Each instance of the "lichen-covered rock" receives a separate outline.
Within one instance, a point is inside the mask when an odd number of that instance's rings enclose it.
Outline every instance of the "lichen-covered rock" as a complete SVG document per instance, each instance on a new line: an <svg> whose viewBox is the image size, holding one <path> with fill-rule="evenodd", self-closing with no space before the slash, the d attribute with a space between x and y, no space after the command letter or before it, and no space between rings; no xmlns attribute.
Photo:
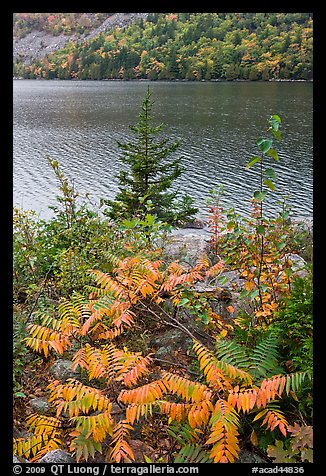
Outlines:
<svg viewBox="0 0 326 476"><path fill-rule="evenodd" d="M29 404L33 412L44 415L48 414L51 408L51 406L45 397L42 397L38 398L34 398L29 401Z"/></svg>
<svg viewBox="0 0 326 476"><path fill-rule="evenodd" d="M210 235L202 230L198 230L197 234L194 229L190 232L186 229L175 230L166 240L163 244L164 253L170 261L179 260L181 264L189 267L194 266L199 258L209 253L210 245L209 243L210 239Z"/></svg>
<svg viewBox="0 0 326 476"><path fill-rule="evenodd" d="M187 228L194 229L204 229L207 224L208 223L204 220L199 218L195 218L194 220L183 224L181 227L183 229L189 229Z"/></svg>
<svg viewBox="0 0 326 476"><path fill-rule="evenodd" d="M183 331L175 328L170 328L161 334L156 336L150 341L150 345L157 348L157 350L154 356L159 359L166 359L171 361L174 360L174 353L180 349L184 351L188 350L192 346L192 342L191 338L186 335Z"/></svg>
<svg viewBox="0 0 326 476"><path fill-rule="evenodd" d="M78 373L72 371L72 361L64 359L58 359L50 368L50 372L54 378L64 382L65 381L69 378L77 378L78 374Z"/></svg>
<svg viewBox="0 0 326 476"><path fill-rule="evenodd" d="M76 462L73 458L69 453L65 451L60 449L50 451L37 461L39 462L37 463L72 463Z"/></svg>

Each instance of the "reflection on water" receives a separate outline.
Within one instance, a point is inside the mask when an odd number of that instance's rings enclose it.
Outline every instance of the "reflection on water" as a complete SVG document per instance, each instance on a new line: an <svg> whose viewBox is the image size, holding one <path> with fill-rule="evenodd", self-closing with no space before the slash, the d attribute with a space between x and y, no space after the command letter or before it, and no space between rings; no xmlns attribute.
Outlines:
<svg viewBox="0 0 326 476"><path fill-rule="evenodd" d="M304 83L186 82L54 81L15 80L14 88L14 204L36 210L44 219L52 215L47 206L55 204L55 196L58 192L54 175L47 165L46 156L55 158L69 178L73 179L77 190L89 194L95 203L101 198L113 198L118 190L115 176L121 166L117 142L131 140L133 136L128 126L137 120L139 108L149 83L154 101L153 112L155 123L164 122L163 135L173 140L180 139L182 143L175 156L182 156L184 173L175 185L181 192L191 194L204 214L209 190L224 185L224 208L233 207L240 213L247 214L250 208L249 201L258 184L258 170L244 168L251 156L257 153L255 142L257 138L264 135L268 125L267 120L272 113L282 117L282 141L275 145L281 160L271 164L278 173L277 193L270 194L269 202L273 210L281 208L277 202L285 195L289 196L294 216L308 216L312 215L312 164L313 160L312 137L312 83Z"/></svg>

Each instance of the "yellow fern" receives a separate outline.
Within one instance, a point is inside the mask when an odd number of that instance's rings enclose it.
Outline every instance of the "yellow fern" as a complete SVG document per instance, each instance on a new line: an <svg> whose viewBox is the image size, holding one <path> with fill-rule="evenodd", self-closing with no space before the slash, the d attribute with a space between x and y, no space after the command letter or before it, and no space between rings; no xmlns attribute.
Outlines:
<svg viewBox="0 0 326 476"><path fill-rule="evenodd" d="M145 403L143 404L131 404L127 406L126 411L126 421L131 424L133 424L135 420L138 422L141 416L146 418L149 416L147 415L152 415L154 403Z"/></svg>
<svg viewBox="0 0 326 476"><path fill-rule="evenodd" d="M212 414L210 422L211 426L211 432L206 444L207 445L214 444L210 452L210 456L214 461L216 463L221 463L234 462L238 455L240 449L238 442L238 434L239 418L237 413L233 407L229 403L221 399L216 402L213 414Z"/></svg>
<svg viewBox="0 0 326 476"><path fill-rule="evenodd" d="M148 384L129 390L122 390L119 395L119 401L125 404L144 404L151 403L157 400L161 400L163 396L167 391L167 387L166 383L162 380L157 380Z"/></svg>
<svg viewBox="0 0 326 476"><path fill-rule="evenodd" d="M28 431L34 434L26 438L18 438L14 439L14 446L13 450L14 454L24 457L32 461L36 461L49 451L59 448L62 444L60 437L59 439L62 423L57 418L41 415L34 413L27 418L26 422Z"/></svg>
<svg viewBox="0 0 326 476"><path fill-rule="evenodd" d="M205 385L168 372L164 372L162 380L163 383L169 391L183 398L188 402L189 401L196 403L200 402L204 400L209 400L212 396L212 391Z"/></svg>
<svg viewBox="0 0 326 476"><path fill-rule="evenodd" d="M29 347L33 350L40 353L44 353L45 357L49 356L49 352L52 348L57 353L61 354L71 346L70 334L65 333L55 330L49 328L41 325L33 324L26 327L31 335L31 337L25 338L26 344Z"/></svg>
<svg viewBox="0 0 326 476"><path fill-rule="evenodd" d="M108 434L112 437L113 431L114 421L111 415L112 404L104 412L94 415L83 415L74 417L70 420L76 424L76 432L85 434L85 438L92 438L96 442L101 442L105 439Z"/></svg>
<svg viewBox="0 0 326 476"><path fill-rule="evenodd" d="M80 382L74 379L68 379L66 383L61 383L57 380L52 382L48 387L50 391L48 401L53 403L57 407L56 414L58 418L62 412L68 412L70 418L78 416L82 413L88 413L91 411L103 411L110 410L112 405L110 400L99 390L92 387L87 386Z"/></svg>
<svg viewBox="0 0 326 476"><path fill-rule="evenodd" d="M249 373L225 362L221 361L214 356L207 348L197 341L194 341L193 349L197 356L200 366L200 370L202 370L208 383L218 390L232 390L230 379L240 379L250 385L252 384L252 378Z"/></svg>
<svg viewBox="0 0 326 476"><path fill-rule="evenodd" d="M262 425L266 425L266 428L272 431L277 427L278 427L282 434L286 437L287 435L287 431L288 423L285 418L283 412L277 409L266 408L258 413L253 420L254 421L261 419L265 417L263 421L262 420Z"/></svg>

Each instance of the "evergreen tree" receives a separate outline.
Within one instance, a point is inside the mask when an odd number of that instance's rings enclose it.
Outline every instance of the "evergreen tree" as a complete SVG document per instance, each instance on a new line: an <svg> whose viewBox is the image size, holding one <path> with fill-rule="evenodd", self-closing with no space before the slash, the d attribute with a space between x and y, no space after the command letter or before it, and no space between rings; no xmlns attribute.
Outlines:
<svg viewBox="0 0 326 476"><path fill-rule="evenodd" d="M180 158L170 161L165 160L169 155L175 152L179 146L179 142L169 143L169 139L155 140L155 136L162 130L163 124L152 126L152 116L151 112L153 104L151 100L151 94L149 88L142 104L138 122L129 127L136 136L134 141L123 143L118 142L119 149L123 150L121 160L127 166L127 170L121 170L117 177L120 191L114 200L104 200L109 207L106 211L107 215L113 219L128 218L137 216L143 218L149 211L160 219L171 224L179 224L192 218L199 209L193 207L194 200L187 195L178 200L179 191L172 192L168 191L173 183L182 173Z"/></svg>

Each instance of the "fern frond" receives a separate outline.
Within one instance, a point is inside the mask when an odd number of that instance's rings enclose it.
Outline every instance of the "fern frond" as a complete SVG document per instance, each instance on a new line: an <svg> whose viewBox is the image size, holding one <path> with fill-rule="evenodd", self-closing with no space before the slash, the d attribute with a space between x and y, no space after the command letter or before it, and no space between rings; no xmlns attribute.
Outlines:
<svg viewBox="0 0 326 476"><path fill-rule="evenodd" d="M229 341L222 339L217 339L215 343L215 352L218 359L222 361L230 364L238 368L244 369L248 369L250 365L250 359L247 353L247 349L243 346L234 340Z"/></svg>
<svg viewBox="0 0 326 476"><path fill-rule="evenodd" d="M58 449L62 447L63 441L58 437L59 433L56 429L52 434L50 438L45 435L39 435L42 436L44 440L44 444L42 447L31 460L32 463L39 460L41 458L46 454L51 451Z"/></svg>
<svg viewBox="0 0 326 476"><path fill-rule="evenodd" d="M108 252L105 252L105 256L108 262L112 264L115 267L113 268L117 268L121 266L121 262L122 262L121 258L114 254L110 251L106 251Z"/></svg>
<svg viewBox="0 0 326 476"><path fill-rule="evenodd" d="M42 415L36 414L38 413L34 413L27 417L26 422L28 426L29 431L33 432L36 435L41 435L45 434L47 435L51 435L54 429L57 429L61 427L61 422L58 418Z"/></svg>
<svg viewBox="0 0 326 476"><path fill-rule="evenodd" d="M169 391L185 399L187 402L190 401L194 403L201 402L204 400L210 400L212 396L212 392L206 385L195 382L180 376L168 372L164 372L162 380Z"/></svg>
<svg viewBox="0 0 326 476"><path fill-rule="evenodd" d="M126 386L130 387L136 384L140 378L149 372L148 368L152 362L151 354L145 357L140 356L136 356L131 363L132 368L123 374L123 381Z"/></svg>
<svg viewBox="0 0 326 476"><path fill-rule="evenodd" d="M277 348L278 346L279 339L277 335L273 333L269 333L266 338L261 341L250 353L250 361L251 361L249 369L250 373L256 378L259 378L274 375L282 370L277 367L277 359L279 355Z"/></svg>
<svg viewBox="0 0 326 476"><path fill-rule="evenodd" d="M97 338L103 340L112 340L122 334L124 330L123 326L119 326L121 327L113 329L108 329L101 332L97 335Z"/></svg>
<svg viewBox="0 0 326 476"><path fill-rule="evenodd" d="M192 404L190 410L188 414L188 419L189 423L192 428L200 427L207 424L210 418L211 414L214 409L214 407L211 401L203 401L199 403Z"/></svg>
<svg viewBox="0 0 326 476"><path fill-rule="evenodd" d="M135 318L136 317L135 313L130 310L130 303L124 302L126 303L117 303L117 307L112 307L112 313L114 317L111 324L117 328L121 327L123 325L130 327L134 324Z"/></svg>
<svg viewBox="0 0 326 476"><path fill-rule="evenodd" d="M161 400L163 396L167 390L167 384L162 380L157 380L150 383L136 388L131 390L122 390L119 395L118 399L125 404L142 404L151 403L157 400Z"/></svg>
<svg viewBox="0 0 326 476"><path fill-rule="evenodd" d="M184 274L178 275L170 274L161 286L161 291L169 292L173 290L175 288L180 285L188 284L192 284L197 281L203 280L204 278L202 274L196 270L192 270Z"/></svg>
<svg viewBox="0 0 326 476"><path fill-rule="evenodd" d="M53 449L57 449L63 444L59 437L62 424L58 418L41 415L34 413L28 417L26 421L28 430L34 434L26 438L20 438L14 439L14 454L25 457L33 462L41 458L44 454Z"/></svg>
<svg viewBox="0 0 326 476"><path fill-rule="evenodd" d="M107 293L109 293L117 299L121 299L122 297L126 296L126 289L115 281L110 274L101 272L96 270L92 270L91 273L95 278L97 282L98 285Z"/></svg>
<svg viewBox="0 0 326 476"><path fill-rule="evenodd" d="M214 461L210 457L208 453L204 451L201 447L196 445L192 443L188 443L181 449L174 459L174 463L211 463Z"/></svg>
<svg viewBox="0 0 326 476"><path fill-rule="evenodd" d="M262 407L266 408L267 404L279 397L280 398L285 389L287 396L291 390L296 392L306 378L311 378L311 373L306 371L307 372L298 372L286 375L277 375L263 381L259 387L255 387L241 391L240 392L238 386L229 392L228 402L239 411L241 410L245 413L250 411L256 406L258 409Z"/></svg>
<svg viewBox="0 0 326 476"><path fill-rule="evenodd" d="M153 406L154 406L156 402L152 403L136 404L127 405L129 406L126 408L126 421L132 424L136 421L138 422L140 418L144 416L146 419L148 415L152 415L153 410Z"/></svg>
<svg viewBox="0 0 326 476"><path fill-rule="evenodd" d="M196 428L192 428L187 421L181 424L175 420L171 422L167 430L169 435L182 446L184 446L188 443L197 443L203 433L202 429ZM192 404L184 404L189 406Z"/></svg>
<svg viewBox="0 0 326 476"><path fill-rule="evenodd" d="M68 412L70 418L81 415L79 413L88 413L91 411L103 411L110 410L112 405L110 401L100 390L87 386L80 382L74 379L69 379L62 385L58 380L54 381L48 386L50 393L48 401L53 403L57 408L56 414L58 418L62 412Z"/></svg>
<svg viewBox="0 0 326 476"><path fill-rule="evenodd" d="M174 422L172 421L178 422L185 421L188 416L190 410L193 404L189 403L178 403L166 401L164 401L164 400L159 402L160 408L161 413L165 414L169 416L169 423Z"/></svg>
<svg viewBox="0 0 326 476"><path fill-rule="evenodd" d="M196 262L195 269L199 271L200 270L205 270L210 267L210 263L208 258L206 254L205 254L198 258Z"/></svg>
<svg viewBox="0 0 326 476"><path fill-rule="evenodd" d="M228 403L238 410L238 411L242 410L244 413L248 412L254 408L256 404L258 395L259 389L255 388L247 389L243 391L239 392L239 388L237 385L233 390L229 392L228 399Z"/></svg>
<svg viewBox="0 0 326 476"><path fill-rule="evenodd" d="M80 433L85 435L85 438L92 438L96 442L101 442L105 439L108 434L112 437L114 423L113 419L111 415L111 405L107 410L102 413L96 415L82 416L73 417L71 421L76 423L76 431L80 432Z"/></svg>
<svg viewBox="0 0 326 476"><path fill-rule="evenodd" d="M48 356L51 349L60 354L61 354L71 346L71 342L69 338L69 334L54 330L44 326L35 324L32 324L27 327L28 332L30 333L31 337L25 338L26 345L32 349L32 350L40 353L44 353L45 357Z"/></svg>
<svg viewBox="0 0 326 476"><path fill-rule="evenodd" d="M62 441L57 437L58 433L56 429L52 429L52 434L45 433L34 435L27 438L15 438L13 442L13 453L17 455L25 458L30 460L34 462L41 458L45 454L49 451L57 449L62 445Z"/></svg>
<svg viewBox="0 0 326 476"><path fill-rule="evenodd" d="M218 390L232 389L229 380L238 378L245 381L247 384L252 385L252 379L250 374L226 362L218 360L207 348L197 341L194 341L193 349L197 356L200 366L200 370L202 370L209 384Z"/></svg>
<svg viewBox="0 0 326 476"><path fill-rule="evenodd" d="M74 437L70 444L70 451L75 453L77 463L83 458L86 462L90 455L93 459L95 455L95 450L102 454L102 447L101 442L97 442L92 438L85 436L87 435L76 430L75 430L70 433L70 436Z"/></svg>
<svg viewBox="0 0 326 476"><path fill-rule="evenodd" d="M313 375L312 371L309 370L305 371L292 373L287 376L286 390L287 396L289 393L291 389L293 392L297 392L302 385L305 380L307 379L312 380Z"/></svg>
<svg viewBox="0 0 326 476"><path fill-rule="evenodd" d="M261 384L261 389L267 391L270 389L274 390L276 387L278 396L280 397L285 388L287 396L291 390L294 392L298 391L298 390L306 379L312 379L312 371L303 371L301 372L295 372L290 374L284 375L279 375L273 376L266 380L265 378Z"/></svg>
<svg viewBox="0 0 326 476"><path fill-rule="evenodd" d="M174 275L178 276L182 275L186 270L185 267L181 265L178 261L172 261L174 262L170 263L167 269L167 273L170 275Z"/></svg>
<svg viewBox="0 0 326 476"><path fill-rule="evenodd" d="M206 276L209 277L216 277L219 273L220 275L221 270L224 269L225 265L224 261L221 260L216 263L216 264L209 268L206 272Z"/></svg>
<svg viewBox="0 0 326 476"><path fill-rule="evenodd" d="M87 320L91 312L89 305L89 301L82 296L74 294L70 301L64 298L63 297L58 306L58 309L62 323L62 330L73 328L79 329L82 323Z"/></svg>
<svg viewBox="0 0 326 476"><path fill-rule="evenodd" d="M285 418L283 413L280 409L265 408L256 415L253 421L256 421L265 417L261 425L266 425L266 428L272 431L277 427L278 427L282 434L286 437L287 435L287 431L288 423Z"/></svg>
<svg viewBox="0 0 326 476"><path fill-rule="evenodd" d="M103 316L105 311L102 309L95 309L89 317L84 323L81 329L81 335L84 336L88 333L92 325L102 320Z"/></svg>
<svg viewBox="0 0 326 476"><path fill-rule="evenodd" d="M225 463L229 462L233 463L236 458L238 458L238 454L240 450L238 442L238 434L239 418L237 413L233 407L227 402L223 400L218 400L215 405L215 408L210 421L212 431L206 443L207 445L214 444L210 452L210 456L215 463Z"/></svg>
<svg viewBox="0 0 326 476"><path fill-rule="evenodd" d="M111 443L114 447L107 453L106 461L110 462L123 463L121 462L129 463L135 460L134 455L132 450L128 442L130 430L133 430L133 427L125 420L120 420L115 426L113 430L113 435Z"/></svg>
<svg viewBox="0 0 326 476"><path fill-rule="evenodd" d="M112 344L107 344L100 349L87 344L74 355L72 369L75 370L78 366L83 369L87 370L89 380L103 378L108 382L115 378L118 372L124 366L121 362L121 352Z"/></svg>

